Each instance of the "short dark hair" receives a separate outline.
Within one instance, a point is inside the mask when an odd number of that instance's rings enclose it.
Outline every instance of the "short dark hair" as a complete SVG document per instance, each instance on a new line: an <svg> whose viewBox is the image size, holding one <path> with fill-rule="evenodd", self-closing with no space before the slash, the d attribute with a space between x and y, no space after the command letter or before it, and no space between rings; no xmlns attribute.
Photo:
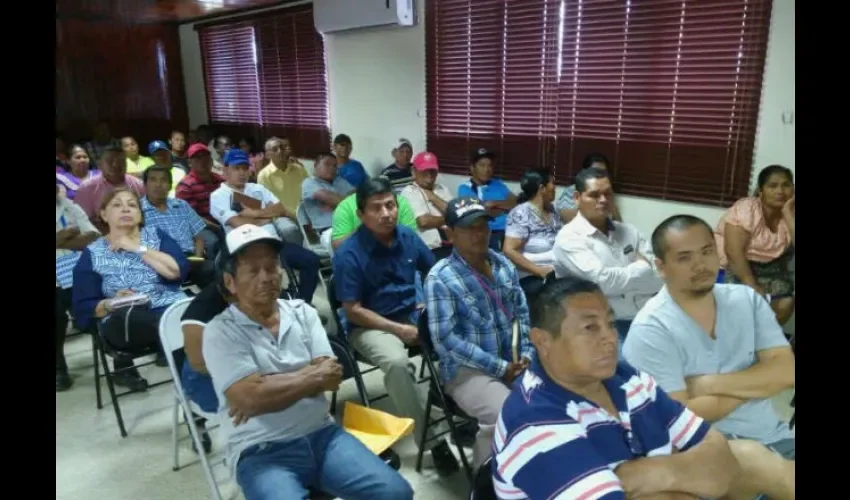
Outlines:
<svg viewBox="0 0 850 500"><path fill-rule="evenodd" d="M756 194L759 193L772 175L779 174L786 176L789 182L793 184L793 172L786 167L779 165L770 165L761 170L757 178L757 183Z"/></svg>
<svg viewBox="0 0 850 500"><path fill-rule="evenodd" d="M597 168L587 168L582 170L576 175L575 182L575 187L577 192L582 193L586 191L587 187L587 182L591 180L602 179L610 179L609 173L607 171Z"/></svg>
<svg viewBox="0 0 850 500"><path fill-rule="evenodd" d="M610 163L606 156L602 154L598 153L591 153L586 156L583 160L581 169L584 170L589 169L595 163L604 163L609 170L610 168Z"/></svg>
<svg viewBox="0 0 850 500"><path fill-rule="evenodd" d="M146 185L148 181L149 177L152 172L161 172L165 173L167 177L170 184L173 184L173 179L171 169L163 166L158 165L154 165L145 169L142 175L142 179L144 184Z"/></svg>
<svg viewBox="0 0 850 500"><path fill-rule="evenodd" d="M314 166L320 164L324 159L329 157L334 159L335 160L336 160L336 156L334 153L330 152L322 152L317 155L317 156L315 160Z"/></svg>
<svg viewBox="0 0 850 500"><path fill-rule="evenodd" d="M537 296L533 298L530 309L530 316L531 326L545 330L556 337L560 335L561 325L568 312L565 308L564 301L573 296L584 293L601 293L601 288L595 283L581 278L568 277L559 279L547 281Z"/></svg>
<svg viewBox="0 0 850 500"><path fill-rule="evenodd" d="M671 230L683 230L696 225L701 225L713 236L714 232L710 225L700 218L691 215L683 214L679 214L670 217L661 222L654 230L651 237L651 242L654 255L663 261L667 250L666 237L667 233Z"/></svg>
<svg viewBox="0 0 850 500"><path fill-rule="evenodd" d="M377 195L392 194L397 199L390 183L387 179L379 177L368 179L359 186L356 191L356 203L358 210L362 212L365 208L369 198Z"/></svg>
<svg viewBox="0 0 850 500"><path fill-rule="evenodd" d="M341 145L346 144L352 144L352 141L350 137L346 134L339 134L333 139L333 144L337 144Z"/></svg>
<svg viewBox="0 0 850 500"><path fill-rule="evenodd" d="M119 146L109 146L102 151L99 160L103 159L107 156L111 154L119 154L123 155L124 153L123 149Z"/></svg>

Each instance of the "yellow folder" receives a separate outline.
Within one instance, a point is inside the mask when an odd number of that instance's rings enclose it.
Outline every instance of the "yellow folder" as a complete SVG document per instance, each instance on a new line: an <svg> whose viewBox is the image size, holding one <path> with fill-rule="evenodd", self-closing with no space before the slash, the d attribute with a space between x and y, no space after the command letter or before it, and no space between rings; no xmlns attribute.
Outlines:
<svg viewBox="0 0 850 500"><path fill-rule="evenodd" d="M346 401L344 411L343 428L357 438L368 448L377 455L381 454L401 439L412 433L414 425L414 419L396 417L385 412L369 408Z"/></svg>

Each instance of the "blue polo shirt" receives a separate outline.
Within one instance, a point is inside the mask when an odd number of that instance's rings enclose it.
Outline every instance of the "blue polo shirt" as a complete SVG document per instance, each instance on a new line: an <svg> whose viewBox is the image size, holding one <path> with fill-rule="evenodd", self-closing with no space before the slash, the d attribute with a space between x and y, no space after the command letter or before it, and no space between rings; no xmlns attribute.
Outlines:
<svg viewBox="0 0 850 500"><path fill-rule="evenodd" d="M350 184L356 188L365 182L369 178L361 162L353 159L350 159L344 164L338 167L338 176L343 178Z"/></svg>
<svg viewBox="0 0 850 500"><path fill-rule="evenodd" d="M512 193L505 183L497 178L492 178L485 184L478 185L471 179L459 186L458 191L458 197L476 197L483 202L492 201L502 201L507 200ZM491 231L504 231L506 227L507 212L504 212L497 217L490 220L489 224Z"/></svg>
<svg viewBox="0 0 850 500"><path fill-rule="evenodd" d="M397 226L395 240L389 248L378 242L366 226L362 224L352 236L345 240L334 254L333 262L336 297L342 302L358 302L364 307L392 321L409 322L416 305L416 295L415 282L416 270L426 275L435 262L435 257L417 234L405 226Z"/></svg>
<svg viewBox="0 0 850 500"><path fill-rule="evenodd" d="M649 456L670 455L674 449L685 451L702 441L709 429L708 424L680 403L672 399L657 385L652 377L621 363L612 378L603 381L619 414L619 421L589 400L558 385L548 377L536 356L531 366L514 385L502 408L497 424L493 445L495 458L492 468L495 489L500 499L526 498L530 500L557 498L590 498L609 500L625 500L626 496L614 469L622 462Z"/></svg>

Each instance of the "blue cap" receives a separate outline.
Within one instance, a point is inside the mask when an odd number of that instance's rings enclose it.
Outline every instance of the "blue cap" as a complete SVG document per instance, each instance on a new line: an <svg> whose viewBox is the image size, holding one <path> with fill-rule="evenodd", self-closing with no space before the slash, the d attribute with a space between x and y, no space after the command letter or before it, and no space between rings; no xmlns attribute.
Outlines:
<svg viewBox="0 0 850 500"><path fill-rule="evenodd" d="M233 148L225 152L223 159L223 163L227 166L246 165L250 165L250 161L248 155L242 150L238 148Z"/></svg>
<svg viewBox="0 0 850 500"><path fill-rule="evenodd" d="M151 155L160 150L170 151L169 146L163 141L159 140L155 140L148 144L148 151Z"/></svg>

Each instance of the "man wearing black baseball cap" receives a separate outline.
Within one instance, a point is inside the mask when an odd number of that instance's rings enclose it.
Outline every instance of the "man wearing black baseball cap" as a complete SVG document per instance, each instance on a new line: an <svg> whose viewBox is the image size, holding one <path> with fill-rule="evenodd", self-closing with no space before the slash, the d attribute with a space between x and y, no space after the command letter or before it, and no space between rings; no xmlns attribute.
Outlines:
<svg viewBox="0 0 850 500"><path fill-rule="evenodd" d="M493 177L493 162L496 153L484 148L480 148L472 153L470 168L471 175L470 180L460 185L458 191L458 197L474 197L481 201L489 214L492 218L489 225L491 231L490 242L490 248L499 251L502 245L506 224L507 214L516 204L516 196L510 190L504 182L497 178Z"/></svg>
<svg viewBox="0 0 850 500"><path fill-rule="evenodd" d="M510 384L528 365L534 349L528 339L530 327L529 309L514 265L502 254L489 247L491 218L485 203L474 197L464 197L450 200L444 213L448 235L454 246L454 252L448 257L436 263L425 280L424 293L431 335L440 358L440 376L447 392L463 410L478 421L479 429L474 448L473 463L478 468L488 456L499 411L510 392Z"/></svg>

